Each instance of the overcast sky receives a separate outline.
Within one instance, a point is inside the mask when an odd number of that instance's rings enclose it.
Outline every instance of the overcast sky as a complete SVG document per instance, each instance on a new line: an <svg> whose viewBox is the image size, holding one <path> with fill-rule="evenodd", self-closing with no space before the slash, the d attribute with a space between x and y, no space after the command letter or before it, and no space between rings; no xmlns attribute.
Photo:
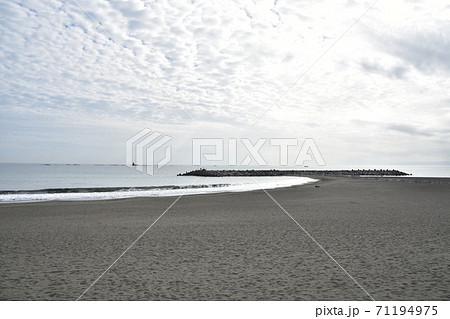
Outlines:
<svg viewBox="0 0 450 319"><path fill-rule="evenodd" d="M81 163L124 163L126 139L145 127L171 135L176 159L190 161L191 137L251 138L254 142L259 138L283 137L303 139L313 138L328 164L427 162L450 161L450 3L446 1L329 1L214 1L0 0L0 162Z"/></svg>

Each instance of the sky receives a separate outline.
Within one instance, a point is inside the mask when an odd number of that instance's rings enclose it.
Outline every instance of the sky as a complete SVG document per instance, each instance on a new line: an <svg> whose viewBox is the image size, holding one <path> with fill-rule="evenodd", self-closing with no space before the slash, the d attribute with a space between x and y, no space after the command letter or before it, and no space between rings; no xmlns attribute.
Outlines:
<svg viewBox="0 0 450 319"><path fill-rule="evenodd" d="M324 1L312 0L238 1L0 0L0 162L61 163L125 163L125 145L128 138L146 127L172 137L173 163L190 163L193 138L221 138L225 141L246 138L254 143L265 138L267 157L276 159L278 148L268 148L270 138L296 138L300 144L307 138L313 139L327 164L426 163L450 162L450 5L448 1L391 0L365 1Z"/></svg>

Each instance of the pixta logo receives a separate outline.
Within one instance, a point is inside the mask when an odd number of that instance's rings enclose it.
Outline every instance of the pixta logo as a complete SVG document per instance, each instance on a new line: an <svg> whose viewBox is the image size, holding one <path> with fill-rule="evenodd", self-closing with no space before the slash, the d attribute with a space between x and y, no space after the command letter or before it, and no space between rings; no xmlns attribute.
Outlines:
<svg viewBox="0 0 450 319"><path fill-rule="evenodd" d="M212 164L218 161L225 161L227 165L232 166L237 165L242 166L246 166L253 162L260 166L268 165L261 151L264 146L272 148L274 152L278 151L279 159L278 165L286 166L294 162L294 166L302 166L307 162L314 161L317 166L324 166L325 162L316 144L312 138L305 139L299 148L300 142L295 138L260 138L254 144L248 138L237 139L233 138L225 140L221 138L194 138L192 142L192 165L199 165ZM224 153L224 144L227 143L227 154ZM238 161L238 155L244 157L242 161ZM238 148L238 142L244 147ZM237 154L240 148L242 154ZM292 156L295 155L295 162Z"/></svg>
<svg viewBox="0 0 450 319"><path fill-rule="evenodd" d="M159 169L171 161L171 145L165 147L164 154L161 159L157 160L157 151L163 148L166 143L173 138L162 133L145 128L127 140L126 145L126 165L130 167L135 167L137 170L153 176L155 167Z"/></svg>

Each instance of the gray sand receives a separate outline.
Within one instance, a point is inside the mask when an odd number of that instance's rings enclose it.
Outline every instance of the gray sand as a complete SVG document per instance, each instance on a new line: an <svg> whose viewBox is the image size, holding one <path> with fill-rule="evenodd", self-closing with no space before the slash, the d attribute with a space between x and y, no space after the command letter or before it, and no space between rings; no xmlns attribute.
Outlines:
<svg viewBox="0 0 450 319"><path fill-rule="evenodd" d="M368 296L262 191L190 196L183 197L83 296L84 300L369 300ZM372 180L326 178L315 184L267 191L377 300L450 300L450 295L450 183L413 183ZM54 202L0 205L0 300L74 300L175 200L173 198L143 198L108 201Z"/></svg>

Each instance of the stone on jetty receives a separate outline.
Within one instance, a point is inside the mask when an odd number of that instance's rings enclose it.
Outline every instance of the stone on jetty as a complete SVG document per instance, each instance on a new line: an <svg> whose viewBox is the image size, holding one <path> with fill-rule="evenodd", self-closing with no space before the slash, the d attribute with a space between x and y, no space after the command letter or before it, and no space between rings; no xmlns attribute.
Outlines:
<svg viewBox="0 0 450 319"><path fill-rule="evenodd" d="M265 177L270 176L319 176L342 177L353 177L370 176L374 177L395 176L408 176L409 174L396 170L373 169L355 170L283 170L277 170L273 169L269 170L207 170L203 168L201 169L179 174L177 176L189 176L212 177L236 177L257 176L261 176Z"/></svg>

